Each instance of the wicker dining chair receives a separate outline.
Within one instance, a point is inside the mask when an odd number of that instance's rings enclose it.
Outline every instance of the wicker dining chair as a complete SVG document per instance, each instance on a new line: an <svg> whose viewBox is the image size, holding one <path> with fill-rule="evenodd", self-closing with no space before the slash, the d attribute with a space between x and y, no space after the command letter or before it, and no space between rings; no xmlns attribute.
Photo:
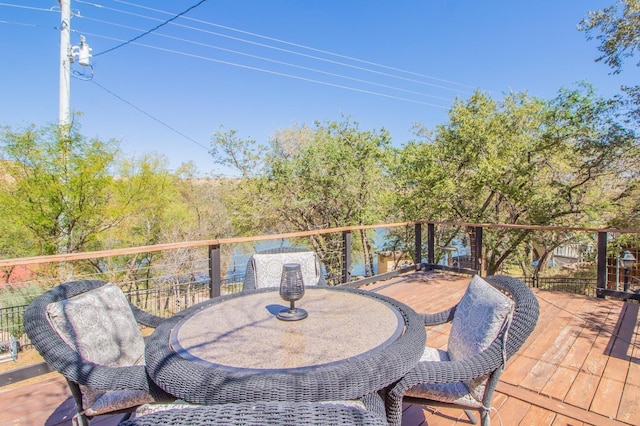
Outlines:
<svg viewBox="0 0 640 426"><path fill-rule="evenodd" d="M35 348L40 352L46 362L65 377L75 401L77 413L73 419L74 424L87 425L93 417L104 414L129 413L126 417L140 405L155 402L169 402L175 399L156 386L148 377L144 363L144 343L139 324L155 328L163 319L147 313L129 303L121 289L113 284L95 280L84 280L62 284L37 297L26 309L24 317L25 330Z"/></svg>
<svg viewBox="0 0 640 426"><path fill-rule="evenodd" d="M295 247L283 247L258 252L251 257L247 263L246 272L244 280L243 291L248 291L261 288L276 287L280 286L280 281L282 270L282 266L286 263L300 263L304 284L307 285L326 286L327 285L324 277L320 260L316 253L305 248Z"/></svg>
<svg viewBox="0 0 640 426"><path fill-rule="evenodd" d="M490 413L493 394L507 360L519 350L535 327L539 314L539 304L533 292L520 280L504 276L490 276L485 279L475 276L458 304L450 309L434 314L422 314L426 327L451 322L451 329L446 351L426 347L421 360L407 375L389 389L387 393L387 414L390 425L400 425L403 402L422 405L455 407L463 409L473 424L478 423L472 411L479 410L482 426L490 425Z"/></svg>
<svg viewBox="0 0 640 426"><path fill-rule="evenodd" d="M374 393L357 400L347 401L298 402L278 401L264 401L220 404L214 405L186 405L179 408L172 408L168 406L161 406L145 415L143 406L134 418L121 422L118 426L190 425L225 426L231 425L258 426L266 425L275 426L308 425L320 426L351 425L374 426L387 426L384 402L378 394Z"/></svg>

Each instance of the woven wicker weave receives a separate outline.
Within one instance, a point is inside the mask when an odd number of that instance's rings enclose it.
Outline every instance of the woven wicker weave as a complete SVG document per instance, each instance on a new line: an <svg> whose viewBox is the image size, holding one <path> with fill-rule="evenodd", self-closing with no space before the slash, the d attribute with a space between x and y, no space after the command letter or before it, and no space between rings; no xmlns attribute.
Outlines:
<svg viewBox="0 0 640 426"><path fill-rule="evenodd" d="M317 403L311 402L265 402L224 404L208 406L193 406L186 408L161 411L139 417L120 423L120 426L186 425L214 425L218 426L237 425L249 426L268 425L282 426L305 425L376 425L383 426L387 424L384 409L384 404L376 393L363 399L366 409L356 407L352 404L342 404L338 401Z"/></svg>
<svg viewBox="0 0 640 426"><path fill-rule="evenodd" d="M504 358L508 359L516 353L524 343L535 327L539 314L539 307L537 299L530 289L518 279L504 276L490 276L485 279L488 283L509 295L515 301L515 312L503 346L503 340L498 338L485 350L470 358L457 361L433 362L421 362L387 392L387 414L390 425L401 425L403 397L406 391L410 388L421 383L451 383L470 380L490 373L490 377L485 389L483 404L484 408L479 409L483 425L489 425L489 409L494 391L504 366ZM456 306L435 314L422 315L425 327L452 321ZM455 406L466 410L468 407L442 403L436 401L404 398L405 402L435 405Z"/></svg>

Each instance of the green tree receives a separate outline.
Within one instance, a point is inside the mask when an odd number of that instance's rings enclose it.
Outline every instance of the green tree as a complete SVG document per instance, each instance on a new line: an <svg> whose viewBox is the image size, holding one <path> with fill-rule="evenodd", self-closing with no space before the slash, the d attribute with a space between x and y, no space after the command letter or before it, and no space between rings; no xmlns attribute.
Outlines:
<svg viewBox="0 0 640 426"><path fill-rule="evenodd" d="M640 50L640 0L620 0L612 6L598 11L590 11L587 17L580 22L578 29L585 32L589 40L596 38L601 44L597 47L603 54L595 60L604 62L612 68L615 75L622 72L625 60L631 57ZM630 154L625 156L627 160L627 172L625 178L628 183L627 187L614 202L615 217L611 218L610 225L619 227L640 228L640 150L637 141ZM617 95L612 101L616 106L627 127L636 131L640 128L640 85L621 87L621 94ZM640 60L636 65L640 66Z"/></svg>
<svg viewBox="0 0 640 426"><path fill-rule="evenodd" d="M601 44L597 47L603 54L595 60L604 62L612 68L614 74L620 73L625 59L633 56L640 48L640 0L620 0L612 6L596 11L589 11L587 16L578 25L578 29L585 32L589 40L596 38Z"/></svg>
<svg viewBox="0 0 640 426"><path fill-rule="evenodd" d="M361 131L356 122L345 119L338 122L315 123L315 127L297 126L276 133L267 146L260 146L253 139L239 140L234 133L219 133L214 136L212 151L217 162L237 168L243 174L226 198L232 222L240 230L247 233L304 231L352 225L369 224L383 217L385 186L384 176L385 158L390 142L387 131ZM311 243L329 268L338 268L339 256L335 249L338 237L317 236L311 238ZM359 238L366 261L371 274L371 242L364 231Z"/></svg>
<svg viewBox="0 0 640 426"><path fill-rule="evenodd" d="M0 253L4 258L55 254L138 246L174 241L181 236L198 236L190 230L197 227L196 214L192 211L196 197L186 198L182 192L186 181L168 172L166 158L149 154L140 158L122 158L114 141L104 142L83 137L75 124L66 132L55 126L41 128L31 127L17 132L5 127L2 133L1 146L3 172L3 184L0 188ZM70 264L47 272L42 266L37 272L44 275L70 274L73 267L76 272L100 272L104 278L120 282L129 281L138 285L153 277L150 266L157 255L148 253L142 255L117 257L106 261L98 259ZM196 205L202 207L207 200Z"/></svg>
<svg viewBox="0 0 640 426"><path fill-rule="evenodd" d="M102 248L132 247L220 237L224 235L227 221L216 196L219 183L213 180L196 178L193 165L185 164L175 174L168 171L166 156L145 155L139 158L120 159L114 168L117 176L111 188L113 201L110 210L112 217L118 218L117 225L107 231L101 240ZM202 269L203 251L196 248L158 252L147 252L129 256L114 257L104 261L91 262L94 268L106 274L114 281L130 283L130 289L148 288L155 279L167 285L184 280L193 281Z"/></svg>
<svg viewBox="0 0 640 426"><path fill-rule="evenodd" d="M606 224L606 214L611 202L625 190L625 159L633 142L633 135L617 122L611 103L596 96L592 89L588 86L573 90L563 90L556 99L546 102L520 94L511 94L498 103L485 94L477 92L467 101L457 101L450 111L448 123L438 126L432 134L422 129L420 135L427 135L426 141L410 143L397 153L394 169L399 196L397 200L398 210L405 213L404 219L428 218L463 222L541 225L594 226ZM486 245L484 264L489 273L494 273L511 257L515 256L533 236L525 230L487 231L484 241ZM556 246L547 244L543 246L550 250Z"/></svg>
<svg viewBox="0 0 640 426"><path fill-rule="evenodd" d="M117 154L117 148L113 141L105 142L83 137L74 126L68 132L60 132L57 127L38 128L33 127L17 132L5 127L1 135L2 160L6 176L6 184L0 190L0 196L4 203L2 211L5 218L12 217L14 230L19 227L18 235L28 234L32 251L21 255L41 255L82 251L92 246L100 234L114 225L114 219L107 213L111 199L110 186L113 180L110 169Z"/></svg>

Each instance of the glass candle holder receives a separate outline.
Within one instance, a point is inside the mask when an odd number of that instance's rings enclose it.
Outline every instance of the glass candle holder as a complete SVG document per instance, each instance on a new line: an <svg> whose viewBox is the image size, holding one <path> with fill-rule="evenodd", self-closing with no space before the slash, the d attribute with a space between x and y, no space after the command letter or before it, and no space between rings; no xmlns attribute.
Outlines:
<svg viewBox="0 0 640 426"><path fill-rule="evenodd" d="M282 310L277 314L277 318L286 321L294 321L306 318L308 314L304 309L296 308L295 306L295 302L303 297L305 290L301 269L301 265L297 263L288 263L283 265L279 292L282 299L286 301L290 302L290 308Z"/></svg>

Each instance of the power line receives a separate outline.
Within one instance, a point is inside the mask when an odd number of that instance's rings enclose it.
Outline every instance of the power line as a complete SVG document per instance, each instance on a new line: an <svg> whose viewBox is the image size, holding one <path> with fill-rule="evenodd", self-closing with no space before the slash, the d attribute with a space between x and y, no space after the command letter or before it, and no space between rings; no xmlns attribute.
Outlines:
<svg viewBox="0 0 640 426"><path fill-rule="evenodd" d="M198 19L197 18L185 17L184 19L205 24L248 35L284 44L309 50L358 62L412 75L461 86L471 89L475 89L475 87L466 84L431 76L397 68L374 62L368 61L353 57L315 48L308 46L251 32ZM140 5L122 0L112 0L115 2L164 14L171 14L162 10Z"/></svg>
<svg viewBox="0 0 640 426"><path fill-rule="evenodd" d="M317 56L299 52L258 42L182 24L176 23L172 23L172 25L229 39L282 52L359 70L414 83L466 94L470 94L471 92L426 82L363 67ZM246 34L273 41L350 60L425 78L436 80L464 87L473 88L475 87L459 83L424 75L363 60L285 41L237 29L190 17L184 17L183 19ZM160 19L123 10L77 0L78 2L94 6L119 13L154 21L160 21ZM169 12L138 5L124 1L114 0L121 3L165 14L170 14Z"/></svg>
<svg viewBox="0 0 640 426"><path fill-rule="evenodd" d="M309 58L314 59L394 78L447 90L457 91L463 93L470 93L461 90L407 78L315 56L289 50L215 32L176 23L171 24L177 26L259 46ZM269 40L318 52L396 71L445 82L451 84L472 88L471 86L456 82L416 73L327 51L282 40L189 17L182 17L185 19ZM277 61L267 58L210 45L186 39L174 38L174 39L246 56L320 73L400 91L450 102L453 100L445 98L364 80L284 62ZM205 0L201 0L200 2L149 30L112 48L97 54L93 57L107 53L132 42L144 36L169 23L202 4ZM135 16L150 20L162 21L159 19L81 0L75 1L98 8ZM120 0L113 0L120 3L165 14L172 13ZM48 9L1 3L0 5L53 12L53 8ZM121 25L82 16L78 13L76 17L101 22L112 25ZM1 20L0 23L10 23ZM135 31L144 31L136 28ZM171 36L160 35L166 37Z"/></svg>
<svg viewBox="0 0 640 426"><path fill-rule="evenodd" d="M446 110L448 109L447 107L431 103L416 100L357 88L294 75L280 72L222 60L213 58L165 48L138 43L133 43L135 45L185 56L233 66L285 77L332 87L344 89L362 93L374 95L392 99L414 103ZM115 38L87 32L82 33L96 37L116 40Z"/></svg>
<svg viewBox="0 0 640 426"><path fill-rule="evenodd" d="M422 92L414 91L371 81L348 76L290 63L247 53L221 47L201 42L163 34L155 33L156 36L167 38L174 40L210 48L222 51L278 64L331 76L385 88L440 100L452 103L452 99L427 94ZM139 30L138 28L84 16L83 18L92 21L137 31Z"/></svg>
<svg viewBox="0 0 640 426"><path fill-rule="evenodd" d="M55 12L54 7L48 8L42 8L30 6L12 4L4 3L0 3L0 6L19 8L23 9L40 11L51 12Z"/></svg>
<svg viewBox="0 0 640 426"><path fill-rule="evenodd" d="M186 26L182 24L175 24L175 25L207 33L221 37L230 39L282 52L325 62L375 74L424 85L446 90L464 93L471 93L462 90L435 84L391 74L384 72L370 69L329 59L281 48L228 35L200 29Z"/></svg>
<svg viewBox="0 0 640 426"><path fill-rule="evenodd" d="M126 45L131 43L160 28L163 26L168 24L183 15L194 9L202 4L208 0L200 0L199 2L180 13L165 21L153 28L131 39L105 51L99 53L93 56L95 57L99 56L103 54L108 53Z"/></svg>
<svg viewBox="0 0 640 426"><path fill-rule="evenodd" d="M103 86L94 80L92 79L88 81L90 81L97 86L103 90L108 93L145 115L170 130L186 139L191 142L201 147L210 152L210 148L209 148L176 129L168 124L145 111L135 105L112 91Z"/></svg>
<svg viewBox="0 0 640 426"><path fill-rule="evenodd" d="M6 24L11 25L24 26L42 28L53 29L57 29L57 27L53 26L48 26L33 24L30 23L12 22L0 20L0 24Z"/></svg>

